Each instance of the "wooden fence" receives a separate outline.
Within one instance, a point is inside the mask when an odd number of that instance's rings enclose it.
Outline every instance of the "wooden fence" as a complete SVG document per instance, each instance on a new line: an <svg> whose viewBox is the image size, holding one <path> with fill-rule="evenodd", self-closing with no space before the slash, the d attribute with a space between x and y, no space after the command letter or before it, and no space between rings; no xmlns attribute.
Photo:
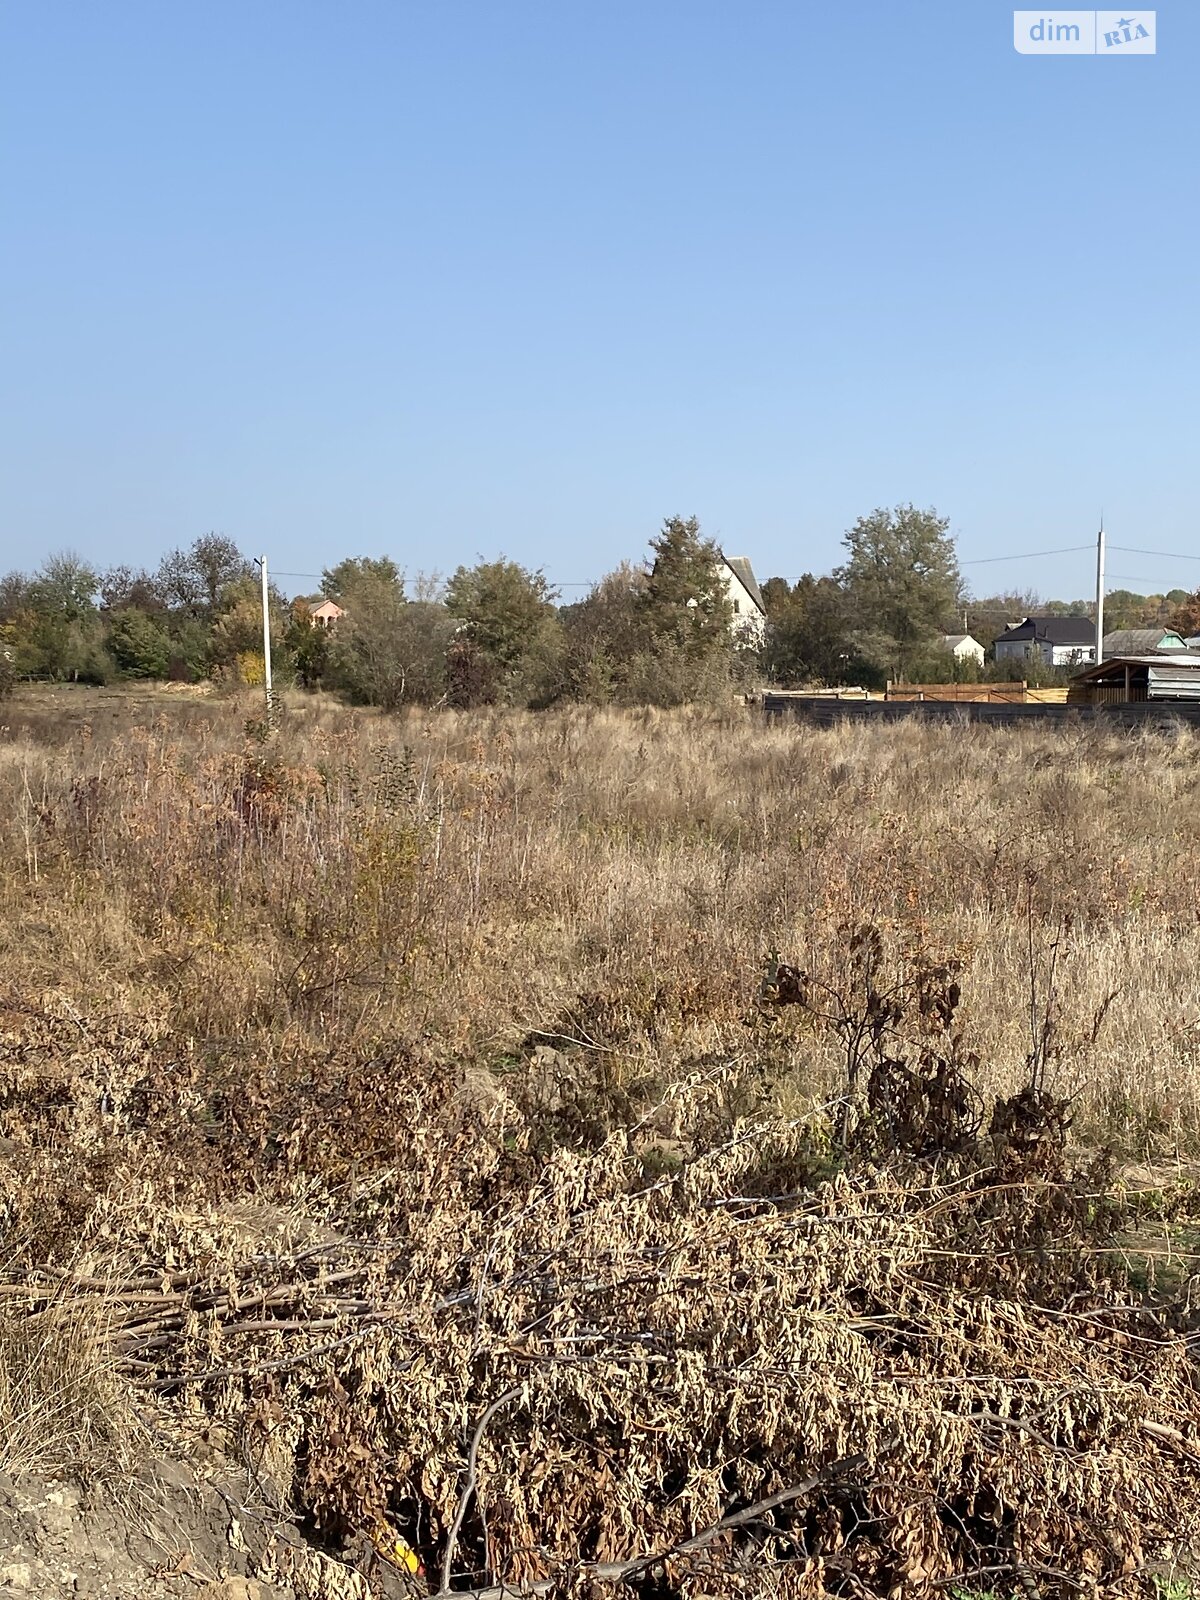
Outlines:
<svg viewBox="0 0 1200 1600"><path fill-rule="evenodd" d="M972 703L1026 704L1028 686L1025 681L1004 681L992 683L951 683L927 684L887 683L885 698L888 702Z"/></svg>
<svg viewBox="0 0 1200 1600"><path fill-rule="evenodd" d="M930 684L899 684L889 682L884 698L890 702L911 702L967 704L1066 704L1069 692L1065 686L1035 688L1022 681L992 683Z"/></svg>

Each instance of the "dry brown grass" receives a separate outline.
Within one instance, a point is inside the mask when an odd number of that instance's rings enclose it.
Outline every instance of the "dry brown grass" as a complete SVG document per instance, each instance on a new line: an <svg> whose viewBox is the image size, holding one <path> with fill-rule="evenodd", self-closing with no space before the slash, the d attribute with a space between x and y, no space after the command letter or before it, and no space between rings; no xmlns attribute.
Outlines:
<svg viewBox="0 0 1200 1600"><path fill-rule="evenodd" d="M300 1056L254 1072L206 1059L168 1031L27 1014L0 1041L5 1128L16 1146L0 1180L11 1260L0 1281L13 1303L57 1301L70 1285L81 1314L103 1317L129 1378L160 1404L160 1425L188 1438L217 1427L342 1557L373 1561L399 1537L460 1585L512 1579L531 1594L574 1593L573 1580L668 1568L659 1596L936 1596L951 1584L1006 1593L1150 1595L1153 1563L1200 1548L1200 1404L1185 1310L1133 1303L1109 1247L1120 1206L1105 1162L1070 1162L1058 1104L1022 1096L979 1125L942 1105L942 1144L832 1149L828 1116L781 1117L754 1099L755 1079L736 1064L699 1070L633 1114L568 1051L555 1053L560 1098L519 1092L471 1096L457 1070L412 1057ZM918 1012L912 1026L935 1050L954 1048L944 1023Z"/></svg>
<svg viewBox="0 0 1200 1600"><path fill-rule="evenodd" d="M461 1584L513 1577L544 1592L663 1554L669 1595L939 1595L953 1588L1145 1595L1168 1540L1200 1545L1200 1407L1186 1282L1175 1305L1139 1304L1111 1247L1130 1210L1106 1160L1071 1156L1064 1098L1088 1141L1159 1159L1200 1146L1196 742L1062 731L769 726L749 713L584 713L382 717L297 699L276 739L259 737L252 702L161 695L124 701L59 691L11 706L0 756L0 1113L7 1303L34 1312L0 1330L19 1375L42 1329L105 1328L126 1374L178 1432L220 1426L344 1555L403 1537ZM1156 1198L1162 1219L1195 1220L1183 1191ZM79 1322L46 1320L70 1290ZM73 1391L62 1413L106 1415Z"/></svg>
<svg viewBox="0 0 1200 1600"><path fill-rule="evenodd" d="M587 713L383 717L297 699L275 744L246 741L255 704L162 695L146 700L63 691L6 707L10 736L0 747L0 958L11 998L53 993L80 1011L154 1016L220 1049L281 1053L297 1044L395 1041L501 1070L537 1030L579 1038L630 1082L706 1059L761 1053L789 1105L825 1097L837 1082L838 1050L827 1037L795 1031L781 1056L744 1024L769 949L817 973L837 974L848 928L874 922L898 947L962 958L963 1017L979 1056L984 1091L1015 1088L1050 1010L1049 1081L1074 1097L1080 1127L1151 1156L1200 1144L1200 784L1196 740L1079 731L767 726L752 713Z"/></svg>
<svg viewBox="0 0 1200 1600"><path fill-rule="evenodd" d="M125 1478L132 1472L144 1447L146 1434L131 1403L130 1391L107 1339L103 1318L54 1299L29 1316L0 1311L0 1472L15 1477L26 1475Z"/></svg>

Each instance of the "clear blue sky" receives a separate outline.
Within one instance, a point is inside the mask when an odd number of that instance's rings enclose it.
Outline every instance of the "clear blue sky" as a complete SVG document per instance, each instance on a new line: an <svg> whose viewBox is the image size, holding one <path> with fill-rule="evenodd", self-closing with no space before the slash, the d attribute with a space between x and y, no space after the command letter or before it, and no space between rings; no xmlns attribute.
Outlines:
<svg viewBox="0 0 1200 1600"><path fill-rule="evenodd" d="M690 513L763 576L832 567L845 526L876 505L910 499L951 517L963 559L1085 543L1102 508L1117 543L1199 554L1200 6L1158 9L1159 54L1132 60L1021 57L1012 50L1012 10L986 0L602 0L205 0L5 1L0 10L3 347L0 351L0 566L29 566L66 545L99 562L155 563L162 550L215 528L284 570L313 571L345 554L391 552L407 569L441 569L502 551L566 584L640 555L665 514ZM1075 597L1092 583L1087 555L966 570L979 594L1010 583ZM1200 583L1200 564L1113 556L1114 585L1146 589Z"/></svg>

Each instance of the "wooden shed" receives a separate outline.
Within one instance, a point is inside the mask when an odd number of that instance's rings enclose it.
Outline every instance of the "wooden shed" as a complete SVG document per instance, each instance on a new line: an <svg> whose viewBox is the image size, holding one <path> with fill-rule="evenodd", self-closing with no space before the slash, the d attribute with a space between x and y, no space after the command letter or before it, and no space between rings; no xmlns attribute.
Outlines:
<svg viewBox="0 0 1200 1600"><path fill-rule="evenodd" d="M1068 691L1068 704L1082 705L1125 704L1143 702L1200 702L1200 651L1117 656L1079 672L1072 678Z"/></svg>

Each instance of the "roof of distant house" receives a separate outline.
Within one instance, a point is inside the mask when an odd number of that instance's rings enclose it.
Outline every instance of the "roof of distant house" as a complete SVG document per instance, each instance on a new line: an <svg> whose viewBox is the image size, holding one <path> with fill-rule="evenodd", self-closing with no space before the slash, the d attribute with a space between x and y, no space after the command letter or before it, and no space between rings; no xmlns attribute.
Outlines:
<svg viewBox="0 0 1200 1600"><path fill-rule="evenodd" d="M1125 629L1106 634L1103 642L1105 656L1136 657L1157 651L1168 650L1178 651L1186 647L1185 642L1176 630L1161 627L1150 629Z"/></svg>
<svg viewBox="0 0 1200 1600"><path fill-rule="evenodd" d="M983 648L971 634L948 634L942 636L941 641L944 647L953 650L964 644L968 643Z"/></svg>
<svg viewBox="0 0 1200 1600"><path fill-rule="evenodd" d="M753 572L749 558L723 556L726 565L735 575L760 611L765 614L765 606L760 588Z"/></svg>
<svg viewBox="0 0 1200 1600"><path fill-rule="evenodd" d="M1085 646L1095 644L1095 624L1084 615L1026 617L1020 624L1009 626L994 642L1044 642L1059 646Z"/></svg>

